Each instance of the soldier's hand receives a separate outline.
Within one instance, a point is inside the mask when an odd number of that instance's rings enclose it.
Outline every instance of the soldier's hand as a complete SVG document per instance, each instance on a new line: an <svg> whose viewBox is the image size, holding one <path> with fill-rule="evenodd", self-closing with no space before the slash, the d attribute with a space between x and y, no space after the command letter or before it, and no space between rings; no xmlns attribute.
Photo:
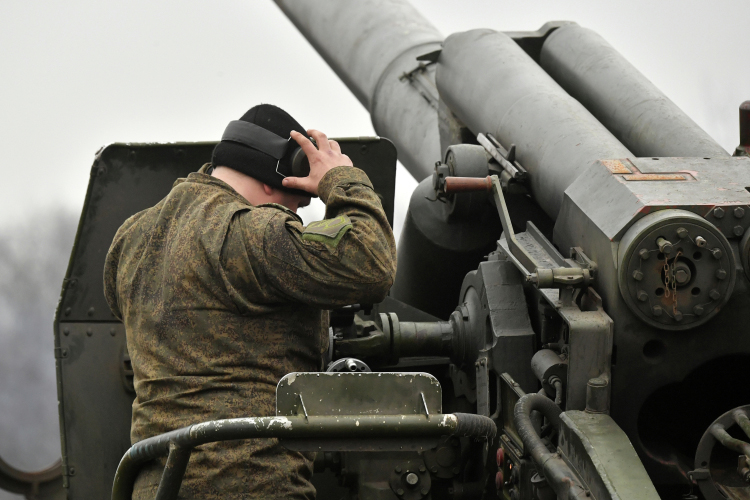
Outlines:
<svg viewBox="0 0 750 500"><path fill-rule="evenodd" d="M316 141L318 148L304 135L295 131L291 131L291 136L300 146L307 156L310 166L310 174L306 177L285 177L282 182L285 187L307 191L317 196L319 182L328 171L337 166L354 166L349 157L341 153L340 145L335 141L329 140L325 134L317 130L311 129L306 132Z"/></svg>

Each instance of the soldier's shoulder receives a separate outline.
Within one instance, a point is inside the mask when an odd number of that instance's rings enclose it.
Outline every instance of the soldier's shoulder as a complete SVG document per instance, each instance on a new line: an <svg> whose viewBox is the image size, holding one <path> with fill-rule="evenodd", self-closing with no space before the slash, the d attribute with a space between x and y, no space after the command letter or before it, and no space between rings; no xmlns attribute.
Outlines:
<svg viewBox="0 0 750 500"><path fill-rule="evenodd" d="M278 232L291 225L302 227L302 220L296 213L281 205L273 204L265 204L252 207L248 210L238 214L238 218L244 231L249 234L254 234L261 237L265 234Z"/></svg>

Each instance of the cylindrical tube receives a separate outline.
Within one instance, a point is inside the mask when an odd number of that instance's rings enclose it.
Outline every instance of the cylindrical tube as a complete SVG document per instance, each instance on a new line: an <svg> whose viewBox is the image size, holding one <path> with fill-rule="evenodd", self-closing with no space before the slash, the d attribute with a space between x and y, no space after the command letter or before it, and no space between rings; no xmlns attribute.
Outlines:
<svg viewBox="0 0 750 500"><path fill-rule="evenodd" d="M507 35L489 30L474 30L449 36L445 41L438 63L436 82L441 98L458 117L473 133L490 132L507 147L512 143L516 144L517 160L528 170L533 196L551 218L556 218L562 202L565 189L596 160L629 157L634 156L576 100L571 97L548 75Z"/></svg>
<svg viewBox="0 0 750 500"><path fill-rule="evenodd" d="M740 105L739 112L739 120L740 142L739 147L736 149L744 154L747 154L748 149L750 149L750 101L745 101Z"/></svg>
<svg viewBox="0 0 750 500"><path fill-rule="evenodd" d="M115 475L111 500L129 500L132 494L133 485L142 465L149 460L170 454L170 450L177 446L181 448L180 456L187 454L189 450L202 444L230 440L259 438L318 439L345 439L439 437L448 435L493 441L497 431L495 422L486 417L472 414L456 413L436 415L431 418L424 415L350 415L251 417L211 421L193 425L146 439L132 446L123 456Z"/></svg>
<svg viewBox="0 0 750 500"><path fill-rule="evenodd" d="M540 64L568 93L579 101L631 151L640 157L720 157L729 155L723 148L606 41L596 33L571 22L555 30L546 40L541 51Z"/></svg>
<svg viewBox="0 0 750 500"><path fill-rule="evenodd" d="M483 257L495 249L502 230L496 210L492 206L470 218L462 219L460 224L447 222L450 205L434 201L435 193L431 179L424 179L413 192L402 231L398 248L398 267L395 282L391 290L392 297L446 321L455 308L466 273L475 269Z"/></svg>
<svg viewBox="0 0 750 500"><path fill-rule="evenodd" d="M453 336L453 330L450 322L398 322L399 333L397 333L398 351L399 357L424 356L450 356Z"/></svg>
<svg viewBox="0 0 750 500"><path fill-rule="evenodd" d="M451 194L467 192L484 191L490 191L492 188L492 181L490 176L483 178L453 177L447 177L445 180L445 185L444 190L446 194Z"/></svg>
<svg viewBox="0 0 750 500"><path fill-rule="evenodd" d="M417 56L439 49L443 36L405 0L374 0L366 2L353 2L346 0L331 0L324 2L304 2L288 0L276 0L277 4L355 95L371 114L374 127L378 134L390 138L397 147L399 159L418 181L432 174L434 162L441 158L436 104L429 102L401 75L418 67ZM434 71L429 69L422 74L429 81L434 79Z"/></svg>

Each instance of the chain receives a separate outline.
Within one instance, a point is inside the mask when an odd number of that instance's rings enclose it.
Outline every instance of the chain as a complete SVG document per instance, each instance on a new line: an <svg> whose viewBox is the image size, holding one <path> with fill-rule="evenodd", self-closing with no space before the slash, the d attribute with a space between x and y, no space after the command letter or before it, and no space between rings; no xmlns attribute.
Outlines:
<svg viewBox="0 0 750 500"><path fill-rule="evenodd" d="M671 266L669 263L669 258L665 256L665 262L664 260L663 270L665 274L664 283L665 281L665 297L667 298L672 297L672 309L673 315L677 310L677 285L675 277L674 279L675 267L678 257L683 253L679 250L672 261Z"/></svg>

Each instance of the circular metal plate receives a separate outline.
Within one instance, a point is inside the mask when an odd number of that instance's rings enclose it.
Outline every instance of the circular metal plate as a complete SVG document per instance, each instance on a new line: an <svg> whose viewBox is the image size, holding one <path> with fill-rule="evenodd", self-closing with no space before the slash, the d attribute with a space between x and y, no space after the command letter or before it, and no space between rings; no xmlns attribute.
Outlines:
<svg viewBox="0 0 750 500"><path fill-rule="evenodd" d="M714 316L731 296L735 281L735 268L734 257L728 241L716 227L697 215L683 210L663 210L649 215L641 219L630 228L621 241L619 255L619 286L624 299L634 313L645 322L660 329L675 330L686 330L704 323Z"/></svg>

